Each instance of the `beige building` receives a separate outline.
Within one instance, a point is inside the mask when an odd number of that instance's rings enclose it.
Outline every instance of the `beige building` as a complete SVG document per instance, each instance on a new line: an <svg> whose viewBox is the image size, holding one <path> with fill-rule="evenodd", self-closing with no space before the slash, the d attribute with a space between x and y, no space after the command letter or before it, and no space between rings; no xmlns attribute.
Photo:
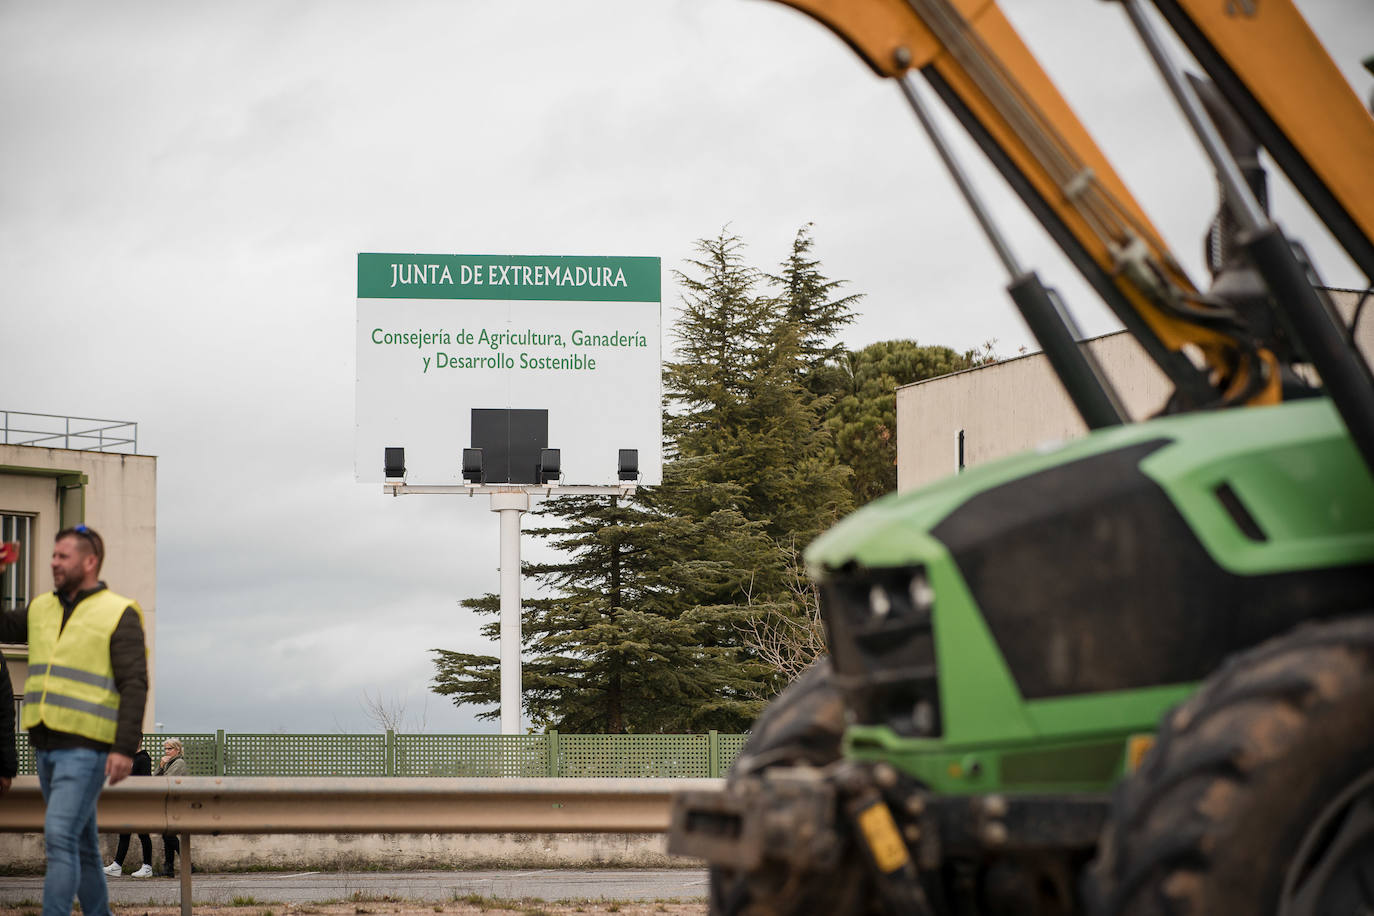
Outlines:
<svg viewBox="0 0 1374 916"><path fill-rule="evenodd" d="M1086 435L1087 430L1042 352L1035 353L901 387L897 391L898 490L910 490L956 472L960 466L972 466L1046 444ZM1165 377L1130 334L1119 332L1090 340L1086 343L1117 390L1132 420L1142 420L1161 409L1172 389ZM1357 341L1366 358L1374 361L1374 304L1371 300L1359 325ZM1360 294L1350 291L1332 291L1339 309L1348 321Z"/></svg>
<svg viewBox="0 0 1374 916"><path fill-rule="evenodd" d="M61 528L85 522L104 538L107 553L100 576L112 589L138 601L143 610L148 644L149 693L144 725L145 731L153 731L155 670L156 596L156 459L150 456L96 449L129 448L135 440L102 435L98 439L64 431L42 434L57 418L14 412L0 412L6 442L37 440L65 447L0 444L0 540L20 542L21 560L0 576L0 609L24 608L30 599L53 588L48 562L54 537ZM2 645L17 699L27 674L27 651L24 645ZM88 426L106 421L80 421ZM132 431L134 424L118 424Z"/></svg>

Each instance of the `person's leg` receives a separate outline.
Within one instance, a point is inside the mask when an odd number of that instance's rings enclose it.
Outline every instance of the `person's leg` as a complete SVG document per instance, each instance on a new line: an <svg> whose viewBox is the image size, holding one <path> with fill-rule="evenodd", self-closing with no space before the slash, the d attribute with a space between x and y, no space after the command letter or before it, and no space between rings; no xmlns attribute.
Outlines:
<svg viewBox="0 0 1374 916"><path fill-rule="evenodd" d="M43 916L70 916L73 900L80 894L85 916L108 916L108 900L96 829L96 803L105 778L104 768L105 754L91 749L74 748L58 750L37 750L36 759L45 806L44 840L47 863L44 886Z"/></svg>
<svg viewBox="0 0 1374 916"><path fill-rule="evenodd" d="M163 836L164 844L164 858L165 862L164 866L166 876L171 877L175 877L175 857L179 850L179 840L176 834L166 834Z"/></svg>
<svg viewBox="0 0 1374 916"><path fill-rule="evenodd" d="M79 851L80 871L77 893L83 916L111 916L106 878L102 867L97 818L97 806L98 794L104 783L104 754L100 754L102 761L99 770L99 779L96 784L87 819L81 829L81 838Z"/></svg>
<svg viewBox="0 0 1374 916"><path fill-rule="evenodd" d="M127 855L131 838L131 834L119 834L117 848L114 856L113 863L122 867Z"/></svg>
<svg viewBox="0 0 1374 916"><path fill-rule="evenodd" d="M139 834L142 854L142 864L151 868L152 864L152 842L149 834Z"/></svg>

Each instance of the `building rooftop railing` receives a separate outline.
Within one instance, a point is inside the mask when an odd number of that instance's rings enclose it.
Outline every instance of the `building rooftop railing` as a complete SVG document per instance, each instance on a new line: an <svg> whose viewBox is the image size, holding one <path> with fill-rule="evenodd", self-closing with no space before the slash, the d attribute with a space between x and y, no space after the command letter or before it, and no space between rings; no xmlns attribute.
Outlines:
<svg viewBox="0 0 1374 916"><path fill-rule="evenodd" d="M0 410L0 433L4 444L132 454L137 454L137 422L128 421L47 414L20 411Z"/></svg>

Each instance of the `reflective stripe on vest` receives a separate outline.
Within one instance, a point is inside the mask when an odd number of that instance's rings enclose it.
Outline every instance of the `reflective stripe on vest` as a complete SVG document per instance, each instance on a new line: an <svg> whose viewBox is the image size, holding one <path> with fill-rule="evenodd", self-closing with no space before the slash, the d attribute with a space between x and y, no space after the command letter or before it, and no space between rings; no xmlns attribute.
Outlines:
<svg viewBox="0 0 1374 916"><path fill-rule="evenodd" d="M111 691L116 689L114 678L90 673L79 669L57 665L32 665L29 669L30 675L41 675L50 673L54 676L79 681L101 687Z"/></svg>
<svg viewBox="0 0 1374 916"><path fill-rule="evenodd" d="M113 743L117 728L119 701L109 652L110 640L126 609L132 606L142 619L141 609L135 602L104 589L79 602L63 626L61 602L53 592L35 599L29 607L29 673L25 683L22 726L29 730L40 723L53 730L82 736L104 743Z"/></svg>
<svg viewBox="0 0 1374 916"><path fill-rule="evenodd" d="M24 695L25 703L35 703L44 702L50 706L59 706L79 711L115 722L118 718L118 709L60 695L49 691L45 700L43 694L38 692Z"/></svg>

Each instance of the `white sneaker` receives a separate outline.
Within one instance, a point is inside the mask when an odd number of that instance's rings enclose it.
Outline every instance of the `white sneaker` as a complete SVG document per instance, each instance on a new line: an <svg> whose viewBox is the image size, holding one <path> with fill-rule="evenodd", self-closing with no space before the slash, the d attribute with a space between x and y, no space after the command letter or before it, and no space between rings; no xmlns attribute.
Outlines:
<svg viewBox="0 0 1374 916"><path fill-rule="evenodd" d="M116 862L112 862L103 869L106 875L114 877L122 876L122 868L120 864Z"/></svg>
<svg viewBox="0 0 1374 916"><path fill-rule="evenodd" d="M145 864L131 874L131 877L136 878L143 878L152 876L153 873L151 867L147 864Z"/></svg>

